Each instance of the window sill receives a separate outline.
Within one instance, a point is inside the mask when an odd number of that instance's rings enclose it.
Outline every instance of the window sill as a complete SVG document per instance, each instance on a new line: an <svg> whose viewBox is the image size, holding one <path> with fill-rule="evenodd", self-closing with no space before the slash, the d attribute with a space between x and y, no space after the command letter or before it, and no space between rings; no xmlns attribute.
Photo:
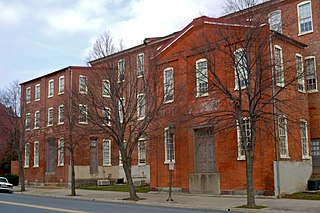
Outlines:
<svg viewBox="0 0 320 213"><path fill-rule="evenodd" d="M63 95L65 93L63 92L59 92L58 95Z"/></svg>
<svg viewBox="0 0 320 213"><path fill-rule="evenodd" d="M87 91L79 91L80 94L87 94Z"/></svg>
<svg viewBox="0 0 320 213"><path fill-rule="evenodd" d="M174 100L168 100L166 101L162 102L165 104L167 104L172 103Z"/></svg>
<svg viewBox="0 0 320 213"><path fill-rule="evenodd" d="M311 160L311 157L309 156L304 156L303 155L302 160Z"/></svg>
<svg viewBox="0 0 320 213"><path fill-rule="evenodd" d="M41 127L34 127L34 130L36 130L40 128Z"/></svg>
<svg viewBox="0 0 320 213"><path fill-rule="evenodd" d="M47 127L49 127L53 126L53 124L48 124Z"/></svg>
<svg viewBox="0 0 320 213"><path fill-rule="evenodd" d="M110 164L103 164L103 167L112 167L112 165Z"/></svg>
<svg viewBox="0 0 320 213"><path fill-rule="evenodd" d="M54 96L52 95L50 96L46 97L48 98L52 98Z"/></svg>
<svg viewBox="0 0 320 213"><path fill-rule="evenodd" d="M304 90L298 90L298 92L306 94L306 91Z"/></svg>
<svg viewBox="0 0 320 213"><path fill-rule="evenodd" d="M143 74L141 74L136 77L138 78L142 78L143 76Z"/></svg>
<svg viewBox="0 0 320 213"><path fill-rule="evenodd" d="M33 168L39 168L38 164L37 166L33 166Z"/></svg>
<svg viewBox="0 0 320 213"><path fill-rule="evenodd" d="M37 102L41 100L40 99L36 99L33 101Z"/></svg>
<svg viewBox="0 0 320 213"><path fill-rule="evenodd" d="M146 166L146 163L138 163L138 166Z"/></svg>
<svg viewBox="0 0 320 213"><path fill-rule="evenodd" d="M298 36L302 36L313 33L313 30L305 32L300 32L298 35Z"/></svg>
<svg viewBox="0 0 320 213"><path fill-rule="evenodd" d="M63 125L65 123L63 122L59 123L56 124L58 125Z"/></svg>
<svg viewBox="0 0 320 213"><path fill-rule="evenodd" d="M241 89L242 90L246 89L248 87L246 86L242 86ZM234 88L235 91L238 91L239 89L238 85L237 87Z"/></svg>
<svg viewBox="0 0 320 213"><path fill-rule="evenodd" d="M277 88L278 87L284 88L286 86L283 84L276 84Z"/></svg>
<svg viewBox="0 0 320 213"><path fill-rule="evenodd" d="M87 122L79 122L79 124L83 124L87 125L89 123Z"/></svg>
<svg viewBox="0 0 320 213"><path fill-rule="evenodd" d="M318 92L317 88L316 90L310 90L306 92L308 93L314 93Z"/></svg>
<svg viewBox="0 0 320 213"><path fill-rule="evenodd" d="M237 159L239 161L245 161L245 159L246 161L245 156L238 156Z"/></svg>
<svg viewBox="0 0 320 213"><path fill-rule="evenodd" d="M138 117L137 120L140 121L145 119L145 116L141 117Z"/></svg>
<svg viewBox="0 0 320 213"><path fill-rule="evenodd" d="M30 167L28 166L24 166L25 169L28 169Z"/></svg>
<svg viewBox="0 0 320 213"><path fill-rule="evenodd" d="M63 167L65 165L63 164L59 165L56 166L60 167Z"/></svg>
<svg viewBox="0 0 320 213"><path fill-rule="evenodd" d="M290 156L280 156L280 159L283 160L287 160L291 159Z"/></svg>
<svg viewBox="0 0 320 213"><path fill-rule="evenodd" d="M206 93L198 94L197 93L196 98L206 97L210 95L209 94L207 91Z"/></svg>
<svg viewBox="0 0 320 213"><path fill-rule="evenodd" d="M170 160L166 160L165 159L164 164L170 164ZM172 163L175 164L175 160L172 160Z"/></svg>
<svg viewBox="0 0 320 213"><path fill-rule="evenodd" d="M102 95L102 97L108 98L112 97L109 95Z"/></svg>

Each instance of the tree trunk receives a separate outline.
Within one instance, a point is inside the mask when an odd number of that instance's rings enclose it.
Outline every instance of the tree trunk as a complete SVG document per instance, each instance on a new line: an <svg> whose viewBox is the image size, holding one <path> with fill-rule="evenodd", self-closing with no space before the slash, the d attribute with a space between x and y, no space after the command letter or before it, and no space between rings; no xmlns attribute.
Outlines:
<svg viewBox="0 0 320 213"><path fill-rule="evenodd" d="M70 157L71 173L71 196L76 196L75 180L75 174L74 159L74 150L73 146L70 150Z"/></svg>
<svg viewBox="0 0 320 213"><path fill-rule="evenodd" d="M254 182L253 173L253 159L254 159L252 155L253 155L251 152L250 154L245 157L247 157L246 164L246 168L247 186L247 207L252 208L256 207L255 198Z"/></svg>
<svg viewBox="0 0 320 213"><path fill-rule="evenodd" d="M131 170L131 161L129 162L123 162L123 169L124 169L127 181L128 189L130 198L128 199L136 201L140 199L136 193L135 187L132 179Z"/></svg>
<svg viewBox="0 0 320 213"><path fill-rule="evenodd" d="M18 148L18 154L19 170L19 177L20 187L20 191L22 192L26 191L25 186L24 172L24 168L22 158L23 153L20 149L20 145Z"/></svg>

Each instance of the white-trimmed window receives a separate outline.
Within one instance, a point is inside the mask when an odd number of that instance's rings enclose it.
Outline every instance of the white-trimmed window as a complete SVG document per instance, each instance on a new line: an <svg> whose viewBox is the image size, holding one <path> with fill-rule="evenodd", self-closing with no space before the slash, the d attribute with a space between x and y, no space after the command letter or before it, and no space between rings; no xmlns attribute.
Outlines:
<svg viewBox="0 0 320 213"><path fill-rule="evenodd" d="M25 124L25 130L30 130L31 126L31 117L30 113L26 113Z"/></svg>
<svg viewBox="0 0 320 213"><path fill-rule="evenodd" d="M123 123L124 121L125 103L125 98L120 98L118 105L119 113L119 119L120 123Z"/></svg>
<svg viewBox="0 0 320 213"><path fill-rule="evenodd" d="M237 122L237 139L238 155L237 160L245 160L245 150L243 142L244 142L248 145L246 146L250 145L251 141L251 126L250 119L246 117L242 118L243 125L245 137L245 141L242 140L241 132L239 124L239 122Z"/></svg>
<svg viewBox="0 0 320 213"><path fill-rule="evenodd" d="M276 85L282 87L284 87L284 74L283 61L282 48L280 46L276 45L275 45L274 49L275 63L275 75Z"/></svg>
<svg viewBox="0 0 320 213"><path fill-rule="evenodd" d="M103 166L111 166L111 140L105 139L103 141Z"/></svg>
<svg viewBox="0 0 320 213"><path fill-rule="evenodd" d="M53 107L49 107L51 108L48 108L48 121L47 125L50 126L54 125L53 124Z"/></svg>
<svg viewBox="0 0 320 213"><path fill-rule="evenodd" d="M282 25L281 10L277 10L275 11L274 11L268 14L269 18L270 31L271 30L275 31L281 33L282 33Z"/></svg>
<svg viewBox="0 0 320 213"><path fill-rule="evenodd" d="M79 104L79 123L82 124L87 124L88 122L88 118L87 105Z"/></svg>
<svg viewBox="0 0 320 213"><path fill-rule="evenodd" d="M58 124L63 124L64 122L64 105L60 105L58 108Z"/></svg>
<svg viewBox="0 0 320 213"><path fill-rule="evenodd" d="M207 63L207 59L201 59L196 61L196 86L197 92L196 97L207 96L208 94L208 74Z"/></svg>
<svg viewBox="0 0 320 213"><path fill-rule="evenodd" d="M52 79L50 79L48 83L48 98L51 97L53 97L54 93L54 80Z"/></svg>
<svg viewBox="0 0 320 213"><path fill-rule="evenodd" d="M285 116L284 115L280 115L278 119L279 134L280 146L280 157L283 158L289 158L288 142L287 127L287 120Z"/></svg>
<svg viewBox="0 0 320 213"><path fill-rule="evenodd" d="M26 99L26 103L30 103L31 101L31 89L32 88L28 87L26 89L26 97L25 95Z"/></svg>
<svg viewBox="0 0 320 213"><path fill-rule="evenodd" d="M144 55L145 54L141 53L137 55L137 73L138 77L139 77L143 76L144 72Z"/></svg>
<svg viewBox="0 0 320 213"><path fill-rule="evenodd" d="M40 84L36 84L35 87L35 101L39 101L40 99Z"/></svg>
<svg viewBox="0 0 320 213"><path fill-rule="evenodd" d="M118 80L119 82L123 82L125 78L125 61L126 60L122 59L118 61Z"/></svg>
<svg viewBox="0 0 320 213"><path fill-rule="evenodd" d="M137 97L137 116L138 120L143 120L145 117L145 94L141 93L142 94L138 94Z"/></svg>
<svg viewBox="0 0 320 213"><path fill-rule="evenodd" d="M302 2L297 5L298 9L298 18L299 30L299 34L301 34L308 33L313 31L312 14L312 12L311 1L305 1L303 2Z"/></svg>
<svg viewBox="0 0 320 213"><path fill-rule="evenodd" d="M309 151L309 147L308 134L307 121L303 119L301 120L300 121L300 126L301 138L302 154L302 159L308 159L310 158Z"/></svg>
<svg viewBox="0 0 320 213"><path fill-rule="evenodd" d="M174 71L172 67L168 68L167 67L164 71L164 102L172 102L174 99L174 80L173 71Z"/></svg>
<svg viewBox="0 0 320 213"><path fill-rule="evenodd" d="M297 75L298 91L303 92L305 92L305 82L303 66L303 58L301 54L296 54L296 65Z"/></svg>
<svg viewBox="0 0 320 213"><path fill-rule="evenodd" d="M314 140L311 142L311 155L314 156L320 156L320 140L318 139Z"/></svg>
<svg viewBox="0 0 320 213"><path fill-rule="evenodd" d="M28 143L26 143L24 147L25 148L24 152L25 150L24 161L24 168L29 168L30 154L30 144Z"/></svg>
<svg viewBox="0 0 320 213"><path fill-rule="evenodd" d="M59 79L59 93L57 94L63 94L65 89L65 80L64 76L60 76Z"/></svg>
<svg viewBox="0 0 320 213"><path fill-rule="evenodd" d="M102 109L103 123L104 125L111 126L111 109L107 107L104 107L103 111Z"/></svg>
<svg viewBox="0 0 320 213"><path fill-rule="evenodd" d="M37 141L38 142L34 142L34 160L33 167L39 167L39 142Z"/></svg>
<svg viewBox="0 0 320 213"><path fill-rule="evenodd" d="M234 53L235 71L235 89L244 88L246 88L248 79L248 64L247 53L245 49L241 48L238 48Z"/></svg>
<svg viewBox="0 0 320 213"><path fill-rule="evenodd" d="M166 127L165 130L165 162L163 163L169 163L171 159L173 163L174 161L175 163L175 144L174 133L169 130L169 127Z"/></svg>
<svg viewBox="0 0 320 213"><path fill-rule="evenodd" d="M111 93L110 85L110 81L108 80L103 80L102 83L102 96L105 97L110 97Z"/></svg>
<svg viewBox="0 0 320 213"><path fill-rule="evenodd" d="M61 137L58 141L58 166L64 166L64 139L62 138Z"/></svg>
<svg viewBox="0 0 320 213"><path fill-rule="evenodd" d="M87 77L84 75L79 75L79 92L82 93L86 94L87 92Z"/></svg>
<svg viewBox="0 0 320 213"><path fill-rule="evenodd" d="M40 128L40 111L36 111L35 113L34 122L34 129L36 129Z"/></svg>
<svg viewBox="0 0 320 213"><path fill-rule="evenodd" d="M145 165L146 163L146 140L144 138L140 138L138 142L138 164L141 165Z"/></svg>
<svg viewBox="0 0 320 213"><path fill-rule="evenodd" d="M310 56L305 58L306 78L306 87L308 92L314 92L318 91L317 86L316 69L316 65L315 58L314 56Z"/></svg>

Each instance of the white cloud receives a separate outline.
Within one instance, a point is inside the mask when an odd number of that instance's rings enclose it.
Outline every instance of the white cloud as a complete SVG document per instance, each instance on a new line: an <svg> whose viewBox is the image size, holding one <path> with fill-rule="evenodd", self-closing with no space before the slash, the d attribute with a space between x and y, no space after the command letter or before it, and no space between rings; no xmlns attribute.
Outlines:
<svg viewBox="0 0 320 213"><path fill-rule="evenodd" d="M23 8L20 4L16 3L10 5L5 4L2 2L0 2L0 27L3 28L13 28L17 26L22 22L24 13L24 9Z"/></svg>

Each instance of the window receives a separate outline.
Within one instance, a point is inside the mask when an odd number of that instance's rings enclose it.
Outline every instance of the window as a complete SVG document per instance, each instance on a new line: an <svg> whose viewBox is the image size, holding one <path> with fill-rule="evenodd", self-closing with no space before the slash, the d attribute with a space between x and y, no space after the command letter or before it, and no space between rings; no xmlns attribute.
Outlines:
<svg viewBox="0 0 320 213"><path fill-rule="evenodd" d="M82 93L87 93L87 77L83 75L80 75L79 78L79 92Z"/></svg>
<svg viewBox="0 0 320 213"><path fill-rule="evenodd" d="M242 140L241 130L239 124L239 122L237 122L237 137L238 155L237 160L245 160L245 148L243 142L244 142L249 146L251 142L251 126L250 119L246 117L242 118L243 125L245 137L245 140Z"/></svg>
<svg viewBox="0 0 320 213"><path fill-rule="evenodd" d="M25 151L24 149L25 153L24 166L25 168L29 168L30 153L30 148L28 147L30 147L29 143L26 143L25 146Z"/></svg>
<svg viewBox="0 0 320 213"><path fill-rule="evenodd" d="M119 101L119 119L120 123L123 123L124 119L125 102L125 99L123 98L122 97Z"/></svg>
<svg viewBox="0 0 320 213"><path fill-rule="evenodd" d="M48 97L52 97L54 94L54 81L52 78L50 81L49 79L48 86Z"/></svg>
<svg viewBox="0 0 320 213"><path fill-rule="evenodd" d="M103 140L103 166L111 166L111 141L109 140L105 140L107 139Z"/></svg>
<svg viewBox="0 0 320 213"><path fill-rule="evenodd" d="M32 88L28 87L26 89L26 103L30 103L31 99L31 89Z"/></svg>
<svg viewBox="0 0 320 213"><path fill-rule="evenodd" d="M276 85L282 87L284 87L284 72L283 63L282 48L280 46L276 45L274 51L275 51L274 56L275 54L275 67L276 81Z"/></svg>
<svg viewBox="0 0 320 213"><path fill-rule="evenodd" d="M106 107L102 110L103 122L103 124L109 126L111 126L111 112L110 108Z"/></svg>
<svg viewBox="0 0 320 213"><path fill-rule="evenodd" d="M87 124L88 122L88 118L87 105L84 105L80 104L79 107L79 123L82 124Z"/></svg>
<svg viewBox="0 0 320 213"><path fill-rule="evenodd" d="M312 16L311 1L306 1L299 4L298 5L298 9L299 33L302 34L306 33L311 32L313 31Z"/></svg>
<svg viewBox="0 0 320 213"><path fill-rule="evenodd" d="M286 116L280 115L278 121L279 131L280 149L280 157L283 158L289 158L288 144L287 127L287 121L285 117Z"/></svg>
<svg viewBox="0 0 320 213"><path fill-rule="evenodd" d="M39 142L34 142L34 163L33 167L39 167Z"/></svg>
<svg viewBox="0 0 320 213"><path fill-rule="evenodd" d="M40 99L40 84L37 84L35 87L35 101L41 100Z"/></svg>
<svg viewBox="0 0 320 213"><path fill-rule="evenodd" d="M170 132L168 127L166 128L165 129L165 163L169 163L170 161L174 162L175 160L175 149L174 134L171 130Z"/></svg>
<svg viewBox="0 0 320 213"><path fill-rule="evenodd" d="M140 54L138 54L137 57L137 73L138 77L139 77L143 76L144 72L144 54L142 53Z"/></svg>
<svg viewBox="0 0 320 213"><path fill-rule="evenodd" d="M110 97L111 92L110 88L110 84L109 80L103 80L102 83L102 96L105 97Z"/></svg>
<svg viewBox="0 0 320 213"><path fill-rule="evenodd" d="M63 124L64 122L64 106L62 105L60 105L58 109L58 124Z"/></svg>
<svg viewBox="0 0 320 213"><path fill-rule="evenodd" d="M34 124L34 128L36 129L40 128L40 111L36 111L35 113Z"/></svg>
<svg viewBox="0 0 320 213"><path fill-rule="evenodd" d="M145 139L141 139L143 138L139 139L138 146L138 164L141 165L145 165L146 163L146 143Z"/></svg>
<svg viewBox="0 0 320 213"><path fill-rule="evenodd" d="M173 68L168 68L164 70L164 102L172 102L174 98L174 85L173 72Z"/></svg>
<svg viewBox="0 0 320 213"><path fill-rule="evenodd" d="M297 77L298 87L298 91L304 92L305 90L305 82L303 68L303 60L302 55L298 54L296 54L296 61Z"/></svg>
<svg viewBox="0 0 320 213"><path fill-rule="evenodd" d="M311 149L311 155L314 156L320 156L320 140L315 140L310 144L312 144Z"/></svg>
<svg viewBox="0 0 320 213"><path fill-rule="evenodd" d="M49 107L51 108L48 108L48 121L47 125L50 126L54 125L53 124L53 107Z"/></svg>
<svg viewBox="0 0 320 213"><path fill-rule="evenodd" d="M197 92L196 96L199 97L208 95L208 76L207 63L207 59L201 59L196 62L196 84Z"/></svg>
<svg viewBox="0 0 320 213"><path fill-rule="evenodd" d="M63 94L65 89L65 85L64 76L60 76L59 79L59 94Z"/></svg>
<svg viewBox="0 0 320 213"><path fill-rule="evenodd" d="M29 130L31 127L31 118L30 113L28 113L26 114L25 125L25 130Z"/></svg>
<svg viewBox="0 0 320 213"><path fill-rule="evenodd" d="M58 166L64 166L64 139L62 138L61 137L58 141Z"/></svg>
<svg viewBox="0 0 320 213"><path fill-rule="evenodd" d="M282 23L281 12L282 11L278 10L276 11L275 11L269 14L269 18L270 30L276 31L277 32L282 33Z"/></svg>
<svg viewBox="0 0 320 213"><path fill-rule="evenodd" d="M123 82L125 78L125 61L126 60L122 59L118 61L118 80L119 82Z"/></svg>
<svg viewBox="0 0 320 213"><path fill-rule="evenodd" d="M242 48L239 48L241 49L237 49L234 53L235 67L235 76L236 84L235 89L244 88L247 86L248 76L248 63L246 50Z"/></svg>
<svg viewBox="0 0 320 213"><path fill-rule="evenodd" d="M92 138L91 140L90 138L90 174L98 173L98 153L97 140L96 138Z"/></svg>
<svg viewBox="0 0 320 213"><path fill-rule="evenodd" d="M307 91L312 92L317 91L317 87L316 70L316 66L315 57L313 56L309 56L311 57L306 57L305 61L306 71L306 83Z"/></svg>
<svg viewBox="0 0 320 213"><path fill-rule="evenodd" d="M144 119L145 115L145 94L138 94L137 99L137 114L138 120L140 120Z"/></svg>
<svg viewBox="0 0 320 213"><path fill-rule="evenodd" d="M309 154L308 137L307 124L306 120L300 120L300 124L301 138L302 154L302 159L308 159L310 158Z"/></svg>

